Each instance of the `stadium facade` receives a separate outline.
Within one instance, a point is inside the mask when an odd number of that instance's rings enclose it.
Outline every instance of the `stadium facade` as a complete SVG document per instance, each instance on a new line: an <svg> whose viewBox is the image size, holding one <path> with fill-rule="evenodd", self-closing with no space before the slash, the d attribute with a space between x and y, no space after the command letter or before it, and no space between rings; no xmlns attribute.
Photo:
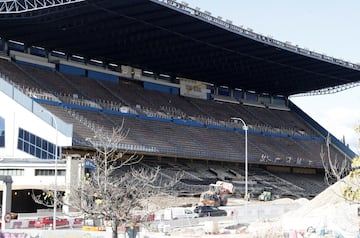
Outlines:
<svg viewBox="0 0 360 238"><path fill-rule="evenodd" d="M360 66L269 38L214 17L210 14L174 1L137 0L133 1L61 1L56 5L25 8L25 4L14 8L10 0L2 3L0 18L1 55L0 64L0 106L0 175L12 175L14 182L13 211L36 210L36 204L23 208L24 200L29 204L31 192L53 187L54 159L57 155L58 188L63 191L72 183L71 174L78 174L91 147L88 142L98 125L110 130L124 122L130 132L119 149L144 154L144 163L164 165L164 177L177 169L187 172L178 190L198 190L197 185L205 185L215 179L230 180L237 184L240 192L243 186L245 142L249 145L250 184L254 192L266 186L273 186L280 195L313 196L326 186L320 182L324 171L320 154L328 149L332 155L349 161L356 154L288 100L290 95L357 84ZM243 125L237 118L242 118L248 126L249 140L245 141Z"/></svg>

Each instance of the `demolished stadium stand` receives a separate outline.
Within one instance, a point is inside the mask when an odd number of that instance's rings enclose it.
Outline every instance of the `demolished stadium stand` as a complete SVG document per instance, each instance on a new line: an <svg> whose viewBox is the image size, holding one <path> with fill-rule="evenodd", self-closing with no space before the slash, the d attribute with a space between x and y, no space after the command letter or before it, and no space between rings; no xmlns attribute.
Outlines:
<svg viewBox="0 0 360 238"><path fill-rule="evenodd" d="M67 124L72 125L71 143L63 143L61 150L64 156L75 154L85 156L90 148L87 139L94 135L94 128L101 126L109 130L123 122L130 131L120 149L145 155L142 163L147 166L161 165L164 178L180 170L184 172L182 182L177 185L177 193L196 195L205 190L208 184L219 179L232 181L236 188L236 196L244 195L244 135L242 125L231 117L241 117L249 127L248 133L249 185L251 193L257 194L265 187L271 187L278 196L313 197L327 186L323 178L324 169L320 154L330 140L331 154L348 161L356 154L328 132L288 99L289 95L356 82L359 75L359 66L323 56L315 52L309 52L237 27L175 1L159 1L145 0L113 2L114 1L89 1L74 1L68 4L0 14L1 53L0 68L2 79ZM26 158L39 158L28 149L22 148ZM35 19L28 28L21 25L28 17ZM180 22L189 22L189 28L183 29ZM156 12L161 18L157 20L150 12ZM67 15L60 20L58 15L61 11ZM36 128L25 128L36 135ZM221 42L214 41L222 33ZM107 7L117 14L107 13ZM51 23L42 24L45 20L52 19ZM99 30L96 36L92 35L94 29ZM172 15L172 22L164 20ZM21 98L12 98L22 104ZM0 114L0 118L8 119L5 115ZM5 153L1 157L12 157ZM127 39L130 45L123 45ZM8 95L2 87L3 95Z"/></svg>

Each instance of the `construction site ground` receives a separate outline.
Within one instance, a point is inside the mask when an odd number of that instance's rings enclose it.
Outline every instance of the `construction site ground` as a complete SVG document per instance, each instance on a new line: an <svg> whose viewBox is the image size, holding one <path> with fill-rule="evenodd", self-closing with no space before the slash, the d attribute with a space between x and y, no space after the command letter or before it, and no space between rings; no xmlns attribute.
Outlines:
<svg viewBox="0 0 360 238"><path fill-rule="evenodd" d="M226 210L229 215L222 217L211 217L168 220L156 219L147 226L142 226L137 238L159 238L164 237L189 238L222 237L229 238L242 237L247 238L251 237L260 238L313 238L317 237L352 238L360 238L359 233L359 204L355 202L347 201L343 198L342 193L343 189L351 183L356 190L359 186L359 181L350 181L349 176L329 187L314 198L310 200L303 198L296 199L284 198L264 202L253 199L247 202L243 199L234 197L229 198L227 206L219 208ZM199 204L199 197L160 197L147 198L143 205L146 211L160 211L165 208L179 206L194 207ZM81 227L76 228L72 227L71 229L56 230L57 237L68 237L70 231L75 234L81 234ZM111 237L111 229L105 234L95 234L88 237ZM11 233L25 233L24 229L16 230L7 230ZM46 234L35 229L34 234ZM126 237L121 233L119 237ZM51 235L52 231L47 231ZM61 232L65 236L60 236Z"/></svg>
<svg viewBox="0 0 360 238"><path fill-rule="evenodd" d="M360 237L359 232L359 224L358 203L345 200L342 195L342 191L344 187L353 182L346 178L329 187L317 196L310 200L303 198L296 199L282 198L265 202L254 199L248 202L243 199L237 198L230 198L227 206L222 208L228 211L228 216L223 218L211 218L191 223L190 221L187 226L178 227L170 225L162 232L154 234L149 231L146 237L158 237L162 236L198 238L207 237L254 237L261 238L284 237L288 238L297 237L317 237L356 238ZM169 199L157 199L156 202L151 202L152 206L156 206L159 201L162 205L173 206L183 206L190 205L195 206L198 202L198 198L180 197Z"/></svg>

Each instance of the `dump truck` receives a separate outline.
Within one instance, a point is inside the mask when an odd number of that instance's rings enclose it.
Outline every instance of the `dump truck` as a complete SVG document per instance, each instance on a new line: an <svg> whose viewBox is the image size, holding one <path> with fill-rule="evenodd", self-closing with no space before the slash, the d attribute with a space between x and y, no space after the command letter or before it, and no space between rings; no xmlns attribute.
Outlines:
<svg viewBox="0 0 360 238"><path fill-rule="evenodd" d="M209 187L208 191L201 193L200 198L200 202L202 205L213 206L224 206L227 204L228 198L232 194L234 193L234 187L232 183L222 181L218 181L214 184L210 184Z"/></svg>

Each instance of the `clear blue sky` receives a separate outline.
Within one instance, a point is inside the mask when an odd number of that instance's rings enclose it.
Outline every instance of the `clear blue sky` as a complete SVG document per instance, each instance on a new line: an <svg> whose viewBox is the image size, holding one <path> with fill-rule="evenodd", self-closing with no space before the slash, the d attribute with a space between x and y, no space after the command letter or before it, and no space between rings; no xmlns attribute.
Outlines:
<svg viewBox="0 0 360 238"><path fill-rule="evenodd" d="M281 41L290 41L292 44L334 57L360 64L360 33L359 29L360 17L360 1L356 0L304 0L300 1L290 0L185 0L191 7L198 7L203 11L210 11L214 17L221 16L224 20L229 19L236 25L253 29L254 31ZM290 99L335 136L341 140L344 136L346 143L359 155L358 141L359 137L354 130L355 126L360 124L360 86L340 93L318 96L296 97Z"/></svg>

